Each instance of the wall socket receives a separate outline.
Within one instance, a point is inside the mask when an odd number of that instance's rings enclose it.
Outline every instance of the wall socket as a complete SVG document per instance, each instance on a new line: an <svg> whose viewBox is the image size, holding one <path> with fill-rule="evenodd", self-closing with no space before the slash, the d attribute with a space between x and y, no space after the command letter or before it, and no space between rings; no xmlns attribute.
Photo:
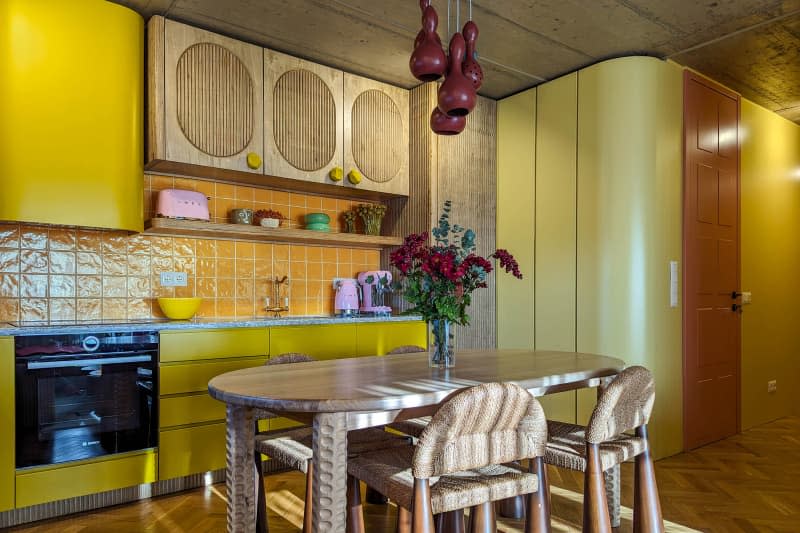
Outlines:
<svg viewBox="0 0 800 533"><path fill-rule="evenodd" d="M160 272L160 285L163 287L174 287L178 286L183 287L187 286L188 282L188 275L184 272Z"/></svg>
<svg viewBox="0 0 800 533"><path fill-rule="evenodd" d="M768 393L775 393L777 390L777 380L769 380L767 386Z"/></svg>

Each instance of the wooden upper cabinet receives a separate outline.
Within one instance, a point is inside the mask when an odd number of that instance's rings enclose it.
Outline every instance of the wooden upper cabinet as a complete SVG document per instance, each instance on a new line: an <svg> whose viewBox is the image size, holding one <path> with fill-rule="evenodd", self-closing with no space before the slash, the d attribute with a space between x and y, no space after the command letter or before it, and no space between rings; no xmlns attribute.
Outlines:
<svg viewBox="0 0 800 533"><path fill-rule="evenodd" d="M148 115L148 163L157 160L264 174L263 161L263 48L155 16L148 23L149 108Z"/></svg>
<svg viewBox="0 0 800 533"><path fill-rule="evenodd" d="M365 78L344 73L344 156L345 186L405 196L409 195L409 98L407 90ZM354 185L350 179L353 170L362 176L360 183Z"/></svg>
<svg viewBox="0 0 800 533"><path fill-rule="evenodd" d="M343 157L343 72L270 50L264 50L264 80L265 123L264 150L268 174L318 183L341 184ZM339 177L338 181L330 178L334 169L333 175Z"/></svg>

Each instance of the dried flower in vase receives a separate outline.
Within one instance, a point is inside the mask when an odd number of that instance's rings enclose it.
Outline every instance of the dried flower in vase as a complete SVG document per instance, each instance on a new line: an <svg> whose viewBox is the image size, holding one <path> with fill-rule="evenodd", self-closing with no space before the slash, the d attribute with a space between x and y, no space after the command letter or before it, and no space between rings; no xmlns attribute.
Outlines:
<svg viewBox="0 0 800 533"><path fill-rule="evenodd" d="M270 209L265 210L261 209L254 212L254 224L263 226L276 228L280 226L281 221L285 219L284 215L277 211Z"/></svg>
<svg viewBox="0 0 800 533"><path fill-rule="evenodd" d="M349 233L356 233L355 225L357 213L352 210L348 210L343 213L342 217L345 225L344 228L344 232Z"/></svg>
<svg viewBox="0 0 800 533"><path fill-rule="evenodd" d="M360 204L355 208L364 223L365 229L365 234L370 235L381 235L381 226L382 220L387 210L387 206L382 204Z"/></svg>

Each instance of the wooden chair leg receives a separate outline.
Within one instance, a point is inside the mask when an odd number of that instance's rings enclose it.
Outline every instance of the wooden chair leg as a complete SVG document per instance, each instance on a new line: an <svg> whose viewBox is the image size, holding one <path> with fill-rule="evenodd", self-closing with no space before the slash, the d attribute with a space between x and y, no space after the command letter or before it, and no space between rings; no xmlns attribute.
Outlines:
<svg viewBox="0 0 800 533"><path fill-rule="evenodd" d="M606 496L609 512L611 524L613 528L619 527L621 522L621 505L620 494L621 472L620 465L618 464L604 472L604 476L606 491Z"/></svg>
<svg viewBox="0 0 800 533"><path fill-rule="evenodd" d="M525 499L521 496L515 496L517 497L508 498L498 501L498 513L501 517L510 518L518 520L522 519L525 515Z"/></svg>
<svg viewBox="0 0 800 533"><path fill-rule="evenodd" d="M347 518L346 529L347 533L365 533L365 530L361 497L360 482L356 477L348 475L347 484Z"/></svg>
<svg viewBox="0 0 800 533"><path fill-rule="evenodd" d="M461 510L452 511L436 515L436 529L437 533L465 533L464 511L460 509Z"/></svg>
<svg viewBox="0 0 800 533"><path fill-rule="evenodd" d="M312 504L313 498L312 494L313 490L313 475L314 465L312 461L308 461L306 477L305 496L305 500L303 522L303 527L302 529L303 533L312 533L312 519L313 513Z"/></svg>
<svg viewBox="0 0 800 533"><path fill-rule="evenodd" d="M402 507L398 506L397 520L396 533L411 533L411 522L412 516L410 511Z"/></svg>
<svg viewBox="0 0 800 533"><path fill-rule="evenodd" d="M267 514L265 491L263 473L263 466L260 452L256 451L254 454L255 478L257 497L256 522L256 533L269 533Z"/></svg>
<svg viewBox="0 0 800 533"><path fill-rule="evenodd" d="M494 506L494 502L486 502L471 508L469 524L469 533L496 533L496 520Z"/></svg>
<svg viewBox="0 0 800 533"><path fill-rule="evenodd" d="M430 484L428 479L419 479L415 478L413 488L412 519L412 533L434 533L435 529L431 504Z"/></svg>
<svg viewBox="0 0 800 533"><path fill-rule="evenodd" d="M653 463L648 443L645 452L635 457L634 506L633 512L634 518L633 533L663 533L665 529L662 517ZM647 426L640 426L636 430L636 436L647 441Z"/></svg>
<svg viewBox="0 0 800 533"><path fill-rule="evenodd" d="M584 482L583 526L581 530L585 533L612 533L605 491L604 480L600 457L599 445L595 443L587 443L587 466L584 475Z"/></svg>
<svg viewBox="0 0 800 533"><path fill-rule="evenodd" d="M551 503L548 477L546 467L542 457L537 457L531 460L530 467L530 471L538 476L539 483L537 492L529 494L527 498L527 511L525 523L525 533L539 533L551 531L551 511L550 507Z"/></svg>

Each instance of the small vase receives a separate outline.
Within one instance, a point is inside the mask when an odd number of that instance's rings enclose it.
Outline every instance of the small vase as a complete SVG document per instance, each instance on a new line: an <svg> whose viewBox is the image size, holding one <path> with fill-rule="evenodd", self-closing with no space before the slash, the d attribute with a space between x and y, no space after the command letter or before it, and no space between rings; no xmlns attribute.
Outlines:
<svg viewBox="0 0 800 533"><path fill-rule="evenodd" d="M349 219L345 218L344 221L345 226L344 227L344 232L347 233L354 233L356 232L355 227L355 220L353 219Z"/></svg>
<svg viewBox="0 0 800 533"><path fill-rule="evenodd" d="M433 368L451 368L455 366L454 331L452 323L447 319L434 319L429 322L432 335L429 350L429 366Z"/></svg>
<svg viewBox="0 0 800 533"><path fill-rule="evenodd" d="M362 219L364 223L365 231L365 235L381 235L382 215L375 215L363 216L362 214Z"/></svg>

